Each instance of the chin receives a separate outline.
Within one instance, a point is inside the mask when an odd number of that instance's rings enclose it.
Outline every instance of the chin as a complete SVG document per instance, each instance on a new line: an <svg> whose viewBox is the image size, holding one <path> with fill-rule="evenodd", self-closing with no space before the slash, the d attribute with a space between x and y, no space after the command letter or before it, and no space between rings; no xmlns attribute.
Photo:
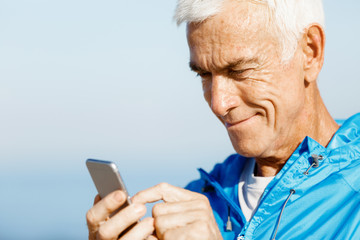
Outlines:
<svg viewBox="0 0 360 240"><path fill-rule="evenodd" d="M245 138L235 139L230 136L230 139L232 143L233 147L236 152L242 156L250 158L253 157L259 157L263 156L265 151L266 151L266 144L262 141L256 140L259 138Z"/></svg>
<svg viewBox="0 0 360 240"><path fill-rule="evenodd" d="M252 144L248 145L242 144L234 144L233 142L233 146L236 152L242 156L250 158L253 157L257 157L261 156L263 151L258 147L260 146L252 146Z"/></svg>

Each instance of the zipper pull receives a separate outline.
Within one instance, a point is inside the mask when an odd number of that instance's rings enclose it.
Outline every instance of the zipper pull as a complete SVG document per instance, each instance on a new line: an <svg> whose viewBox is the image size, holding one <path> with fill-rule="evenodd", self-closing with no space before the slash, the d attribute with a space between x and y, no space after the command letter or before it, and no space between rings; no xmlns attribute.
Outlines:
<svg viewBox="0 0 360 240"><path fill-rule="evenodd" d="M237 240L244 240L245 239L244 235L239 234L237 238Z"/></svg>
<svg viewBox="0 0 360 240"><path fill-rule="evenodd" d="M226 225L226 230L227 232L231 232L232 230L232 223L230 217L230 208L228 205L228 219Z"/></svg>
<svg viewBox="0 0 360 240"><path fill-rule="evenodd" d="M319 160L323 160L325 158L321 155L313 154L311 156L313 160L313 161L309 168L302 174L307 175L309 174L309 170L313 167L315 168L319 167Z"/></svg>
<svg viewBox="0 0 360 240"><path fill-rule="evenodd" d="M230 219L230 215L228 218L228 220L226 224L226 230L227 232L231 232L232 230L232 224Z"/></svg>

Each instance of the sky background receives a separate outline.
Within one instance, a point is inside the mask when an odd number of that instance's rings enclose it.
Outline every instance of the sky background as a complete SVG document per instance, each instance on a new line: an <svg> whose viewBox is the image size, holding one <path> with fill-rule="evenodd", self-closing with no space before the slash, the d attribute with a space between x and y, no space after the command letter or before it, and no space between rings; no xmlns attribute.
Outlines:
<svg viewBox="0 0 360 240"><path fill-rule="evenodd" d="M196 168L202 167L209 171L215 163L223 161L233 151L225 130L210 111L202 97L201 82L188 68L189 56L185 36L185 26L177 27L172 18L176 2L167 0L107 1L85 0L0 0L0 209L0 239L87 239L85 213L91 207L96 191L85 166L85 159L92 158L116 161L130 194L163 181L182 187L192 179L197 178ZM322 96L332 116L336 118L347 118L360 110L360 80L358 75L360 48L360 2L353 0L334 1L328 0L324 3L327 25L326 29L327 39L325 62L319 81Z"/></svg>

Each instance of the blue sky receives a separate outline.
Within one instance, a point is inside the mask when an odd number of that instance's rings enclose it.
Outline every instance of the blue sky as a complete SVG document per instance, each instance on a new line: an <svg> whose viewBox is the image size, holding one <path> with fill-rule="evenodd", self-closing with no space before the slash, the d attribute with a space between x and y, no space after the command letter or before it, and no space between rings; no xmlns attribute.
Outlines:
<svg viewBox="0 0 360 240"><path fill-rule="evenodd" d="M61 225L68 239L85 235L84 213L91 204L95 191L84 164L87 157L116 161L131 193L163 181L182 186L197 176L195 169L201 166L209 171L215 162L221 161L233 151L225 130L212 115L203 99L200 81L188 68L188 51L183 26L179 27L171 20L176 1L149 1L39 0L0 0L0 109L1 113L0 136L1 151L0 186L1 193L0 208L0 238L15 239L25 236L29 239L48 239ZM358 73L360 6L357 0L325 1L327 43L326 48L325 64L319 80L322 95L332 115L336 118L346 118L360 110L360 81ZM33 225L29 219L36 219L37 223ZM24 233L15 229L22 228Z"/></svg>

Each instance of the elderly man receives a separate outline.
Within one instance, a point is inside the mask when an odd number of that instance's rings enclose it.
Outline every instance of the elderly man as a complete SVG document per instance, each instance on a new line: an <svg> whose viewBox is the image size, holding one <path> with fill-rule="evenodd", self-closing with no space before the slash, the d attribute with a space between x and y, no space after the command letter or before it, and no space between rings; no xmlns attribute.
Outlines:
<svg viewBox="0 0 360 240"><path fill-rule="evenodd" d="M97 198L96 203L88 212L89 239L117 239L119 234L145 214L145 203L164 200L153 207L153 216L139 222L119 239L360 239L360 115L356 115L346 121L340 128L328 112L321 98L317 84L318 75L323 65L325 39L322 0L179 0L175 16L179 24L187 22L187 35L190 52L190 67L201 77L205 99L213 112L226 128L237 154L231 156L223 163L217 165L210 174L200 169L201 179L190 183L185 190L164 183L140 192L133 197L134 203L109 219L110 214L125 201L123 192L117 191L101 200Z"/></svg>

